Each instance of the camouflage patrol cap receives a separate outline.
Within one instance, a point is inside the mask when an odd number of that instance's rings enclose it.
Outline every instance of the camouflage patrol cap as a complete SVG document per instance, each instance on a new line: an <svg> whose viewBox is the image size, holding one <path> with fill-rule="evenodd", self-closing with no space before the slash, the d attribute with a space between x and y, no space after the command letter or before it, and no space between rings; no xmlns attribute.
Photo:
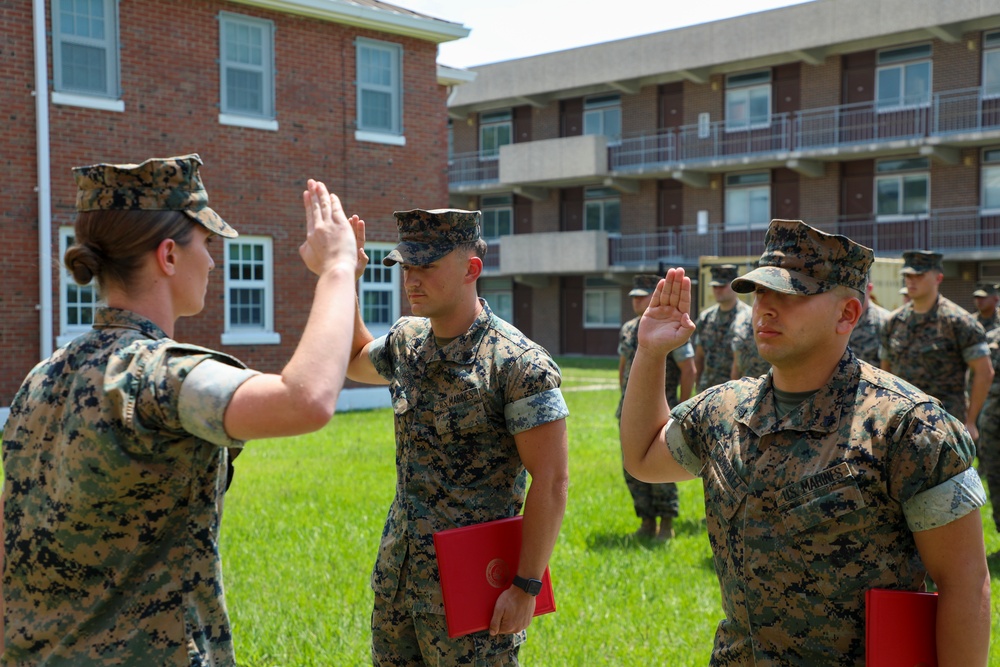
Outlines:
<svg viewBox="0 0 1000 667"><path fill-rule="evenodd" d="M923 250L911 250L903 253L904 266L901 270L901 274L921 274L931 270L943 271L942 261L943 257L941 253Z"/></svg>
<svg viewBox="0 0 1000 667"><path fill-rule="evenodd" d="M759 267L732 282L732 288L739 293L749 293L759 285L778 292L801 295L813 295L826 292L838 286L845 286L862 293L867 290L869 270L874 260L874 251L844 236L825 233L801 221L776 219L771 221L765 237L766 247L761 257Z"/></svg>
<svg viewBox="0 0 1000 667"><path fill-rule="evenodd" d="M660 279L660 276L649 274L641 274L633 276L633 287L629 294L630 297L640 297L647 296L653 293Z"/></svg>
<svg viewBox="0 0 1000 667"><path fill-rule="evenodd" d="M971 296L976 297L989 297L998 295L998 285L992 284L986 284L976 289Z"/></svg>
<svg viewBox="0 0 1000 667"><path fill-rule="evenodd" d="M728 285L738 276L738 267L734 264L724 264L710 267L711 277L710 285L713 287L720 287Z"/></svg>
<svg viewBox="0 0 1000 667"><path fill-rule="evenodd" d="M383 260L384 265L389 266L398 263L416 266L427 265L445 256L459 245L474 242L481 238L481 212L456 209L436 209L430 210L414 209L407 211L397 211L393 213L396 218L400 242Z"/></svg>
<svg viewBox="0 0 1000 667"><path fill-rule="evenodd" d="M197 169L203 164L198 153L169 158L151 158L139 164L109 164L105 163L73 168L77 189L77 210L81 212L104 210L180 210L213 233L232 239L239 234L208 206L208 196Z"/></svg>

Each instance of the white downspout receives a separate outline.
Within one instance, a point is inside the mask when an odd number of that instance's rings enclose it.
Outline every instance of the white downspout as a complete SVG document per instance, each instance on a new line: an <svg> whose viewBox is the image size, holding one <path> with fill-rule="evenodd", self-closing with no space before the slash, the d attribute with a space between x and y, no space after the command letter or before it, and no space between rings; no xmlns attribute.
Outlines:
<svg viewBox="0 0 1000 667"><path fill-rule="evenodd" d="M46 0L33 0L33 15L35 66L36 130L37 174L39 245L38 259L39 263L40 358L45 359L53 353L53 330L52 267L52 216L51 207L49 109L48 99L46 17Z"/></svg>

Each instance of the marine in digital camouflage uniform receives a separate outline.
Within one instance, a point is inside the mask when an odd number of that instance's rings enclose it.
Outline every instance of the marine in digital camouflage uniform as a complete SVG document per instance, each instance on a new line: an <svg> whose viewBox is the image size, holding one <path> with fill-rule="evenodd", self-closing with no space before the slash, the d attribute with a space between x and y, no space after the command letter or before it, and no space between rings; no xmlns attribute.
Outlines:
<svg viewBox="0 0 1000 667"><path fill-rule="evenodd" d="M540 579L555 542L564 509L567 479L565 418L568 412L560 390L560 370L547 352L493 314L486 302L476 297L474 276L482 262L466 248L480 239L480 212L449 209L396 212L401 242L382 262L403 265L403 280L415 317L402 317L384 337L374 340L359 320L356 331L355 359L348 376L366 382L388 382L395 416L397 485L395 497L390 507L371 581L375 596L372 656L374 665L515 665L535 601L523 590L513 585L501 594L495 613L514 613L513 602L529 613L520 628L491 636L486 630L451 640L447 635L433 536L437 531L515 516L524 508L524 537L518 574L526 579ZM439 331L446 323L462 322L461 331ZM464 280L461 291L440 295ZM533 478L526 498L527 470Z"/></svg>
<svg viewBox="0 0 1000 667"><path fill-rule="evenodd" d="M1000 312L997 307L1000 297L1000 293L996 284L987 284L975 290L972 295L977 308L976 321L988 332L1000 325Z"/></svg>
<svg viewBox="0 0 1000 667"><path fill-rule="evenodd" d="M243 446L228 436L221 422L230 397L241 383L256 374L228 355L172 341L161 328L141 315L115 308L98 308L93 330L76 338L33 369L14 398L3 435L5 566L4 572L5 634L4 666L51 665L235 665L229 622L223 597L218 538L221 499L227 479L227 448ZM210 208L197 171L201 159L194 155L133 165L97 165L75 169L80 212L114 209L180 210L216 234L232 237L237 233ZM189 376L202 363L224 369L213 388L181 390Z"/></svg>
<svg viewBox="0 0 1000 667"><path fill-rule="evenodd" d="M208 244L211 235L238 236L211 208L198 171L201 159L195 154L131 164L101 164L73 169L78 189L75 244L65 252L65 265L79 283L94 280L107 307L98 307L93 327L32 369L15 397L3 432L4 650L0 663L6 667L102 667L106 666L235 667L233 640L224 598L219 543L223 493L231 477L227 464L247 439L304 432L303 417L316 421L320 408L332 415L349 357L351 323L339 311L354 304L355 226L322 184L310 180L306 210L308 237L302 254L308 269L322 276L315 289L317 303L294 355L280 376L256 373L229 355L171 340L177 319L200 311L213 262Z"/></svg>
<svg viewBox="0 0 1000 667"><path fill-rule="evenodd" d="M926 251L908 251L903 254L904 266L901 271L906 281L910 302L892 312L883 329L881 353L881 367L906 380L937 399L976 436L976 421L992 380L993 373L984 331L971 314L939 293L938 286L942 277L942 254ZM966 394L966 369L973 370L970 392Z"/></svg>
<svg viewBox="0 0 1000 667"><path fill-rule="evenodd" d="M882 331L891 312L873 302L870 297L873 286L870 282L867 289L865 306L860 319L854 329L849 340L849 346L857 358L877 366L880 366L880 350Z"/></svg>
<svg viewBox="0 0 1000 667"><path fill-rule="evenodd" d="M977 445L979 460L979 470L990 490L990 498L993 511L993 522L1000 533L1000 328L993 328L986 334L991 360L995 374L985 404L979 416L979 438Z"/></svg>
<svg viewBox="0 0 1000 667"><path fill-rule="evenodd" d="M730 379L738 379L742 377L757 377L767 374L772 365L760 356L754 339L752 319L747 316L736 329L732 342L733 358L733 365Z"/></svg>
<svg viewBox="0 0 1000 667"><path fill-rule="evenodd" d="M985 666L989 641L989 578L978 510L986 498L973 464L974 446L967 430L936 401L905 381L857 359L847 346L851 326L859 316L873 252L841 236L825 234L799 221L773 220L769 228L760 267L732 283L737 292L755 292L754 318L760 320L761 353L775 364L770 377L735 380L702 393L673 409L671 415L643 397L659 380L652 372L665 352L691 333L683 270L669 270L661 299L655 295L646 316L661 325L644 330L649 339L638 353L632 379L637 391L627 396L622 415L637 427L622 434L623 453L631 470L653 479L703 479L709 536L726 617L717 627L711 665L863 665L865 660L865 592L873 587L920 591L929 573L939 586L938 652L956 664ZM646 438L656 424L662 425L650 443Z"/></svg>
<svg viewBox="0 0 1000 667"><path fill-rule="evenodd" d="M732 341L744 325L744 320L749 317L750 307L738 299L730 287L731 281L737 277L737 267L732 264L711 266L711 284L715 298L718 303L702 311L698 318L697 331L694 342L698 372L698 391L729 381L731 375L733 362L733 352Z"/></svg>
<svg viewBox="0 0 1000 667"><path fill-rule="evenodd" d="M679 513L679 501L676 483L651 484L638 480L623 469L624 477L632 499L636 515L641 521L641 525L635 535L639 537L654 537L663 541L674 537L673 520ZM621 417L621 405L637 346L638 325L643 311L660 278L656 275L640 274L633 277L633 288L629 293L637 316L624 324L620 330L618 347L621 396L616 412L617 419ZM666 362L665 393L668 404L672 406L678 404L678 391L684 401L691 395L696 373L693 347L688 343L671 353Z"/></svg>

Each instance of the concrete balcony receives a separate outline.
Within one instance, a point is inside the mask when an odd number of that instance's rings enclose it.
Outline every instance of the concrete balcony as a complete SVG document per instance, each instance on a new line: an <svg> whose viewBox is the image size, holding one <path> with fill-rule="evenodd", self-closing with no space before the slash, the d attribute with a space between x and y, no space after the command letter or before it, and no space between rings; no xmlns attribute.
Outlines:
<svg viewBox="0 0 1000 667"><path fill-rule="evenodd" d="M587 182L595 182L608 174L608 154L606 137L599 135L584 135L505 145L500 148L499 181L506 184L555 185L565 186Z"/></svg>
<svg viewBox="0 0 1000 667"><path fill-rule="evenodd" d="M582 274L607 271L609 267L609 234L604 231L574 231L504 236L494 243L502 247L502 252L496 252L499 261L495 271L489 271L489 275L514 276L524 278L535 276ZM490 252L494 251L494 244L490 243Z"/></svg>

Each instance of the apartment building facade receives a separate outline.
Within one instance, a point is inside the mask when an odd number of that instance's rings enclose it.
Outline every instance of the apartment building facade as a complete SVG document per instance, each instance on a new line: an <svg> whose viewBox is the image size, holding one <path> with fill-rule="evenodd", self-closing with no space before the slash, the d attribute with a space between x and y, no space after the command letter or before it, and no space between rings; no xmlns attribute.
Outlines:
<svg viewBox="0 0 1000 667"><path fill-rule="evenodd" d="M467 27L372 0L129 0L14 0L0 10L0 50L5 67L0 80L6 115L0 126L0 155L4 185L0 190L0 275L6 288L0 295L4 315L0 324L0 406L7 406L26 373L52 350L89 328L99 296L93 286L76 286L59 262L74 233L75 189L71 167L100 162L139 162L147 158L196 153L205 161L201 172L214 208L242 234L215 244L215 268L202 315L180 321L175 338L225 351L264 371L279 371L296 347L312 301L314 281L297 254L305 233L301 197L307 178L323 179L342 199L347 210L366 218L372 261L359 287L366 319L376 332L386 329L402 312L398 268L383 267L378 260L396 244L393 210L442 206L447 201L446 104L449 88L466 74L437 67L437 44L467 36Z"/></svg>
<svg viewBox="0 0 1000 667"><path fill-rule="evenodd" d="M763 249L763 234L771 218L802 219L830 232L843 233L874 248L878 257L890 259L913 247L945 253L944 295L971 309L976 284L1000 282L1000 12L993 3L922 0L815 0L804 4L686 28L473 68L477 78L451 94L449 193L453 206L482 209L490 248L480 289L495 309L555 354L614 355L619 325L632 316L627 294L633 274L682 265L694 276L705 257L756 258ZM899 305L895 289L880 294L883 305Z"/></svg>

